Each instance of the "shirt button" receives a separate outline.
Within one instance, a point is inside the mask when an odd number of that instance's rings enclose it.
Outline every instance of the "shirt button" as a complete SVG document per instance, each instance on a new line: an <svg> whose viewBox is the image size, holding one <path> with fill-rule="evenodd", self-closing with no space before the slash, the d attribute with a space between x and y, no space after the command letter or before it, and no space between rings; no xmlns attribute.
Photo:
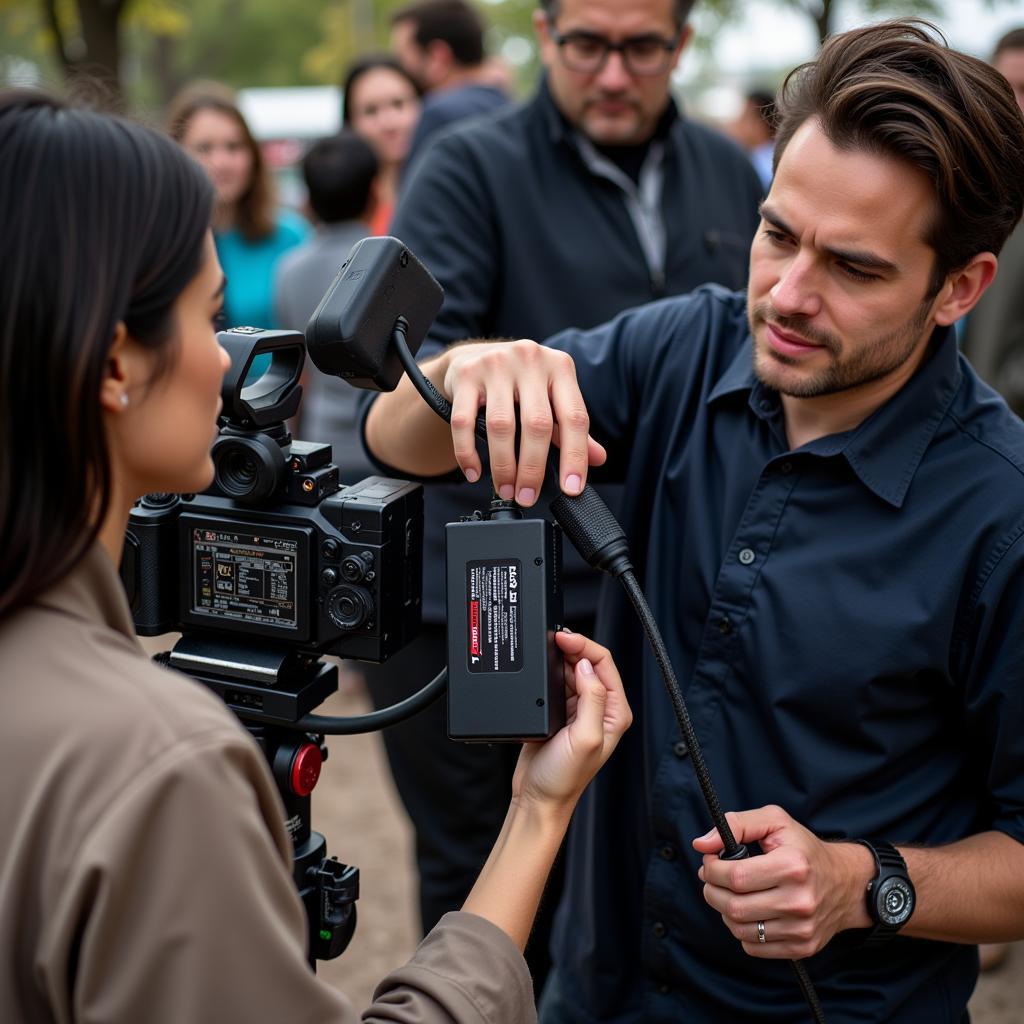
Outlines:
<svg viewBox="0 0 1024 1024"><path fill-rule="evenodd" d="M742 565L751 565L755 560L755 552L749 548L744 548L739 553L738 558Z"/></svg>
<svg viewBox="0 0 1024 1024"><path fill-rule="evenodd" d="M667 933L667 927L660 921L653 924L652 931L655 937L660 939L665 937Z"/></svg>
<svg viewBox="0 0 1024 1024"><path fill-rule="evenodd" d="M780 469L783 474L788 474L792 472L793 466L790 461L786 461L781 464Z"/></svg>
<svg viewBox="0 0 1024 1024"><path fill-rule="evenodd" d="M726 615L720 619L718 626L718 631L724 636L730 635L732 631L732 624L730 619Z"/></svg>
<svg viewBox="0 0 1024 1024"><path fill-rule="evenodd" d="M759 404L762 411L769 411L773 408L773 404L770 400L766 399L762 399Z"/></svg>
<svg viewBox="0 0 1024 1024"><path fill-rule="evenodd" d="M682 740L678 740L673 745L673 752L677 758L682 759L686 757L688 753L688 745Z"/></svg>
<svg viewBox="0 0 1024 1024"><path fill-rule="evenodd" d="M659 853L662 858L667 861L671 861L675 858L676 854L675 848L671 844L666 844L660 848Z"/></svg>

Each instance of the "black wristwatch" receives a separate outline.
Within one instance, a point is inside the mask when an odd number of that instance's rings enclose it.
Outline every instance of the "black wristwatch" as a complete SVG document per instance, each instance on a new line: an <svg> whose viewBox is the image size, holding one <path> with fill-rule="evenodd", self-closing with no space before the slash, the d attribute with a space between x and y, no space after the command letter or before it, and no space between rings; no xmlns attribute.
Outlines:
<svg viewBox="0 0 1024 1024"><path fill-rule="evenodd" d="M875 944L887 941L905 925L912 915L916 904L916 893L908 873L906 863L894 846L887 842L861 839L855 841L871 850L876 864L876 875L868 884L866 894L867 911L875 925L866 938L866 943Z"/></svg>

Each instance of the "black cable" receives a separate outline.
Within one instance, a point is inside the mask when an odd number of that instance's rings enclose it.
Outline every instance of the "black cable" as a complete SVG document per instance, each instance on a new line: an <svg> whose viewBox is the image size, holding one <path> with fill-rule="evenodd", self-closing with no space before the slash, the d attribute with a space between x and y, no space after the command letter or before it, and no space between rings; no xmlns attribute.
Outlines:
<svg viewBox="0 0 1024 1024"><path fill-rule="evenodd" d="M326 716L310 714L285 727L292 729L328 735L353 735L375 731L389 727L415 715L438 699L444 693L447 683L447 666L430 683L400 702L367 714L352 716Z"/></svg>
<svg viewBox="0 0 1024 1024"><path fill-rule="evenodd" d="M551 505L552 513L583 558L590 564L612 575L622 583L645 632L664 680L682 736L687 746L706 806L723 843L722 860L739 860L750 856L746 846L737 842L722 810L659 629L629 561L624 532L596 491L588 484L579 496L560 495ZM391 338L408 377L429 406L445 421L450 422L452 405L423 374L408 347L406 340L407 321L399 316ZM817 1024L825 1024L824 1012L810 978L802 962L793 960L791 964L801 990ZM486 442L486 417L481 414L476 417L475 434Z"/></svg>
<svg viewBox="0 0 1024 1024"><path fill-rule="evenodd" d="M746 848L737 843L721 807L702 753L698 739L693 729L686 705L675 676L668 653L655 620L633 571L628 570L617 576L625 590L646 634L665 683L682 736L687 746L700 788L713 823L718 830L725 849L725 859L741 859Z"/></svg>

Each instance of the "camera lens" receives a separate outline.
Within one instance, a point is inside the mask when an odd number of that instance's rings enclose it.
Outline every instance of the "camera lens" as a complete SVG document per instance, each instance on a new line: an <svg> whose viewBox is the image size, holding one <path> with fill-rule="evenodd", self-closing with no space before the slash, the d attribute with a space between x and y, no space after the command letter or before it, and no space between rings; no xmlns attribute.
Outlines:
<svg viewBox="0 0 1024 1024"><path fill-rule="evenodd" d="M362 588L344 585L340 585L330 592L327 601L327 613L334 625L341 630L348 632L358 629L370 619L373 611L373 603L369 593Z"/></svg>
<svg viewBox="0 0 1024 1024"><path fill-rule="evenodd" d="M269 499L283 486L287 468L283 451L274 440L264 435L256 435L248 437L228 436L222 434L213 445L212 455L215 467L215 483L224 494L239 501L256 503Z"/></svg>
<svg viewBox="0 0 1024 1024"><path fill-rule="evenodd" d="M246 453L233 451L225 457L221 467L222 473L226 479L230 480L232 485L247 493L252 487L258 475L258 468L252 457Z"/></svg>

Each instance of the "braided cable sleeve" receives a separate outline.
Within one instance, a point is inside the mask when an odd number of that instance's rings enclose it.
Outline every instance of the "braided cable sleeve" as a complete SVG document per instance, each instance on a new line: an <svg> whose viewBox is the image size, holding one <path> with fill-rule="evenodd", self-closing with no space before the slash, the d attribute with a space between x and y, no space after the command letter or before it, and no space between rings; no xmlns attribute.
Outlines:
<svg viewBox="0 0 1024 1024"><path fill-rule="evenodd" d="M819 998L812 982L802 962L798 960L791 960L791 965L803 995L811 1011L815 1024L826 1024L824 1012Z"/></svg>

